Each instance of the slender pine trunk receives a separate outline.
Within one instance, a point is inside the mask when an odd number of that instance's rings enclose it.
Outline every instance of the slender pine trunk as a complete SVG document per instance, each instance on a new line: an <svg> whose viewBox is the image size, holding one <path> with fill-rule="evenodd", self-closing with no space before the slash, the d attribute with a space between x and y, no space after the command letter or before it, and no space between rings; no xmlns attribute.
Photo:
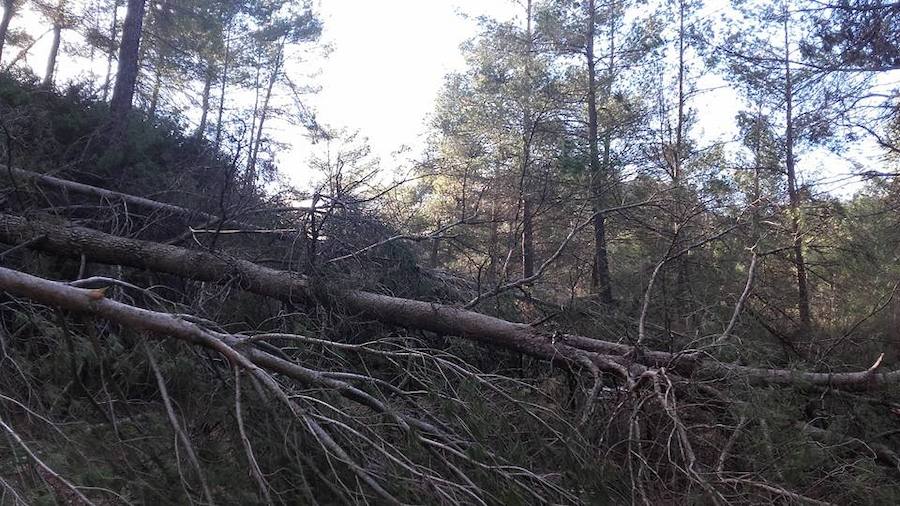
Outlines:
<svg viewBox="0 0 900 506"><path fill-rule="evenodd" d="M107 57L107 65L106 74L103 87L102 98L104 102L108 99L112 75L112 64L114 57L113 51L109 51ZM113 43L116 41L118 18L117 16L118 12L118 0L116 0L113 5L112 20L110 28L110 39Z"/></svg>
<svg viewBox="0 0 900 506"><path fill-rule="evenodd" d="M202 139L206 130L210 105L210 94L215 75L214 69L212 63L207 63L205 75L204 87L202 95L201 108L201 116L196 135L197 139Z"/></svg>
<svg viewBox="0 0 900 506"><path fill-rule="evenodd" d="M803 249L800 218L800 195L797 187L794 155L793 151L795 139L793 111L793 86L790 62L789 29L789 14L785 5L783 22L785 46L784 50L786 119L785 147L786 151L786 168L788 183L789 204L791 227L793 238L793 253L796 271L798 295L798 307L800 322L800 331L806 333L810 331L812 320L810 308L807 277Z"/></svg>
<svg viewBox="0 0 900 506"><path fill-rule="evenodd" d="M587 26L585 54L588 71L588 88L587 92L588 110L588 127L590 166L590 189L593 217L594 245L594 254L591 284L592 292L599 294L602 302L609 304L614 303L609 266L606 233L605 215L601 211L603 207L603 198L605 189L604 180L605 175L602 171L599 156L599 151L597 101L597 81L594 45L596 26L596 9L595 0L588 0L587 5Z"/></svg>
<svg viewBox="0 0 900 506"><path fill-rule="evenodd" d="M54 24L53 29L53 38L49 54L44 78L42 82L42 87L52 87L55 68L61 41L61 35L62 27L58 24Z"/></svg>
<svg viewBox="0 0 900 506"><path fill-rule="evenodd" d="M524 102L522 128L522 151L521 194L523 217L522 246L521 252L522 262L522 274L524 278L533 276L535 262L533 213L530 188L531 142L534 129L531 107L531 89L532 85L531 72L531 64L533 47L532 18L532 0L527 0L526 9L526 39L525 70L526 88Z"/></svg>

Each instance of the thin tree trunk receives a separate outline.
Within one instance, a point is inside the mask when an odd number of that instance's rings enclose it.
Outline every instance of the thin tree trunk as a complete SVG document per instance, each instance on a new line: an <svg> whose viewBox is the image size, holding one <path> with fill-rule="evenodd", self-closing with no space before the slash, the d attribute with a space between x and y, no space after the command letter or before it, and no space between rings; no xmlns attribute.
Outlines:
<svg viewBox="0 0 900 506"><path fill-rule="evenodd" d="M800 222L800 197L796 182L795 163L793 151L794 145L793 104L793 87L790 63L789 28L789 14L785 5L784 12L784 33L785 53L784 57L785 73L786 129L786 168L788 183L790 217L793 240L793 249L797 280L798 296L798 304L801 332L806 333L811 329L811 315L808 291L808 284L804 258Z"/></svg>
<svg viewBox="0 0 900 506"><path fill-rule="evenodd" d="M201 116L198 128L196 134L197 138L202 139L206 130L207 125L207 121L210 103L210 95L213 82L215 75L212 63L207 63L204 86L201 105Z"/></svg>
<svg viewBox="0 0 900 506"><path fill-rule="evenodd" d="M606 235L605 215L599 211L603 209L604 181L604 174L599 160L596 67L594 44L596 24L596 9L595 0L588 0L587 5L587 28L585 53L588 72L588 91L587 95L588 107L588 127L590 166L590 188L592 208L594 215L593 221L594 241L594 256L591 288L594 293L598 293L602 302L609 304L614 303L609 266Z"/></svg>
<svg viewBox="0 0 900 506"><path fill-rule="evenodd" d="M675 189L675 202L676 220L672 227L674 236L682 235L681 240L692 240L685 231L688 220L688 193L681 188L683 181L683 160L685 155L684 136L685 114L684 116L685 100L684 86L685 80L685 0L679 0L678 68L677 83L678 87L676 129L676 138L673 153L673 185ZM687 258L683 257L677 260L677 274L674 299L678 305L676 309L679 313L692 315L685 317L684 325L687 329L698 324L697 317L692 304L693 300L689 279L691 279L690 268Z"/></svg>
<svg viewBox="0 0 900 506"><path fill-rule="evenodd" d="M532 0L527 0L526 9L526 39L525 70L526 88L524 100L522 132L522 160L521 193L523 217L522 246L521 254L522 260L522 278L532 277L534 273L534 235L533 212L530 191L530 180L529 176L531 160L531 141L534 130L531 107L531 89L532 85L531 72L531 64L533 47L532 18Z"/></svg>
<svg viewBox="0 0 900 506"><path fill-rule="evenodd" d="M754 164L752 204L751 229L751 237L755 244L759 243L761 236L761 226L760 228L761 216L760 210L761 202L761 182L760 180L762 165L764 161L762 154L762 129L763 125L762 118L762 106L760 100L755 121L755 130L753 152L754 150Z"/></svg>
<svg viewBox="0 0 900 506"><path fill-rule="evenodd" d="M532 205L530 197L526 196L523 202L523 222L522 245L523 279L533 276L535 263L534 258L534 230Z"/></svg>
<svg viewBox="0 0 900 506"><path fill-rule="evenodd" d="M681 185L684 118L684 77L685 73L684 62L684 40L685 36L684 21L684 0L679 0L679 55L678 80L678 98L676 128L676 141L673 156L673 181L676 186Z"/></svg>
<svg viewBox="0 0 900 506"><path fill-rule="evenodd" d="M109 51L107 58L107 65L106 74L103 87L103 92L102 97L104 102L108 99L112 75L112 64L114 57L113 51ZM110 28L110 39L113 43L116 41L118 18L117 19L118 9L118 0L115 0L113 5L112 20Z"/></svg>
<svg viewBox="0 0 900 506"><path fill-rule="evenodd" d="M135 87L139 70L139 62L140 46L145 8L145 0L127 0L127 10L123 26L122 40L120 46L116 79L110 106L112 131L115 136L117 132L121 132L126 124L128 114L131 110Z"/></svg>
<svg viewBox="0 0 900 506"><path fill-rule="evenodd" d="M161 62L158 62L154 72L154 82L148 107L148 116L153 119L156 115L156 114L161 86L161 71L160 66Z"/></svg>
<svg viewBox="0 0 900 506"><path fill-rule="evenodd" d="M252 184L256 182L256 169L259 151L261 146L264 126L267 117L271 96L281 70L284 46L284 39L283 39L278 51L272 72L270 74L262 106L259 111L259 122L257 126L257 132L252 144L250 158L248 162L248 182Z"/></svg>
<svg viewBox="0 0 900 506"><path fill-rule="evenodd" d="M230 63L231 26L229 21L226 33L226 41L220 92L216 128L215 140L214 144L217 151L220 149L223 126L223 117L226 91L227 87L229 65Z"/></svg>
<svg viewBox="0 0 900 506"><path fill-rule="evenodd" d="M492 286L496 284L498 280L498 237L498 222L499 216L497 199L494 199L491 206L491 216L490 231L488 247L489 262L487 276L487 284Z"/></svg>
<svg viewBox="0 0 900 506"><path fill-rule="evenodd" d="M61 42L61 35L62 27L58 24L54 24L53 29L53 39L51 45L50 51L48 56L47 65L44 78L41 86L48 87L52 86L58 53Z"/></svg>
<svg viewBox="0 0 900 506"><path fill-rule="evenodd" d="M10 23L15 13L14 2L11 0L4 0L3 5L3 14L1 19L0 17L0 59L2 59L2 53L6 39Z"/></svg>

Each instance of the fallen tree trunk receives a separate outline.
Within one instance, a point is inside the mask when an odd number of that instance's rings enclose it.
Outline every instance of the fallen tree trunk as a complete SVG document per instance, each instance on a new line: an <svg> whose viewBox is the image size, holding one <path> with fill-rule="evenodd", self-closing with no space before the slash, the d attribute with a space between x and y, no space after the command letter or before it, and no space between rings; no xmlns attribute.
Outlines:
<svg viewBox="0 0 900 506"><path fill-rule="evenodd" d="M305 386L332 392L373 412L387 417L425 449L435 444L462 456L468 443L425 420L394 408L372 394L341 379L334 372L315 370L258 349L250 337L235 335L209 329L179 316L140 308L106 298L104 292L92 289L80 288L0 267L0 290L32 301L77 312L98 316L132 330L164 338L170 337L210 349L225 358L231 366L248 372L289 408L292 414L302 420L301 427L307 427L315 433L322 445L339 456L341 461L388 504L403 504L383 488L379 478L355 463L347 452L337 443L329 432L341 430L345 425L339 424L326 428L321 425L319 419L295 404L271 373L294 380ZM417 466L416 470L423 479L439 479L444 483L449 483L445 477L437 475L425 466ZM370 451L387 455L396 462L406 456L387 444L388 447ZM513 480L524 481L512 475L499 473L501 480L511 476ZM369 376L351 375L355 379L375 380ZM533 475L539 484L545 483L542 478ZM548 490L559 489L547 482ZM469 457L464 457L469 462L476 462ZM334 411L341 408L331 406Z"/></svg>
<svg viewBox="0 0 900 506"><path fill-rule="evenodd" d="M315 293L307 278L297 274L264 267L242 259L169 245L120 237L81 227L63 227L7 214L0 214L0 241L12 244L22 244L31 241L30 248L66 257L77 258L84 255L93 262L121 265L171 274L200 281L233 283L244 290L293 303L328 302L320 299L322 293ZM587 356L592 361L598 356L555 341L528 326L453 307L360 291L349 291L341 294L340 300L331 302L343 304L349 310L386 323L415 328L472 339L559 363L586 365Z"/></svg>
<svg viewBox="0 0 900 506"><path fill-rule="evenodd" d="M158 211L191 219L201 219L208 222L218 222L221 218L212 214L171 204L106 189L17 168L12 168L0 165L0 174L20 180L61 191L92 197L112 202L123 202L132 206ZM249 224L237 223L227 220L224 222L244 226Z"/></svg>
<svg viewBox="0 0 900 506"><path fill-rule="evenodd" d="M89 197L93 197L110 202L123 202L128 205L181 217L187 221L198 220L203 227L219 223L252 232L271 234L271 230L264 230L254 224L193 209L103 188L21 169L0 165L0 175L12 178L15 183L21 180L33 184L50 188L63 193L73 193ZM293 207L281 209L305 212L320 212L316 208ZM293 240L296 234L285 231L277 231L274 235L278 237L283 237Z"/></svg>
<svg viewBox="0 0 900 506"><path fill-rule="evenodd" d="M64 227L7 214L0 214L0 241L16 245L27 243L29 248L76 259L83 254L92 261L157 271L200 281L232 283L250 292L294 303L312 303L321 302L340 305L352 312L384 323L455 336L529 355L571 367L588 367L596 377L598 369L633 378L638 376L648 367L666 367L684 376L696 376L708 379L734 378L756 384L799 385L816 385L847 389L869 389L900 383L900 371L878 373L875 367L859 372L825 373L780 369L757 368L724 363L692 353L669 353L637 349L628 345L568 334L545 334L526 324L512 322L461 308L356 290L350 290L325 295L313 289L307 278L293 273L272 269L229 256L116 236L81 227Z"/></svg>

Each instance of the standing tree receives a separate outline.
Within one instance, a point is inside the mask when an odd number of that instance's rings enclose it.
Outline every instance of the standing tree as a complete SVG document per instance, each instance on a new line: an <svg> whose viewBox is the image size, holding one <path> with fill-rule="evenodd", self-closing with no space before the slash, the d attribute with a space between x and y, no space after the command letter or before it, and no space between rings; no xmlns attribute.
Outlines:
<svg viewBox="0 0 900 506"><path fill-rule="evenodd" d="M253 35L255 47L253 51L256 70L254 84L254 91L256 96L250 134L249 152L245 179L250 183L254 183L258 175L258 161L264 139L264 128L272 112L272 98L277 85L286 81L285 69L289 46L303 42L316 40L321 33L321 24L307 3L297 7L291 3L282 0L260 6L251 13L259 28Z"/></svg>
<svg viewBox="0 0 900 506"><path fill-rule="evenodd" d="M11 21L21 6L24 2L24 0L2 0L3 13L0 19L0 58L2 58L2 54Z"/></svg>
<svg viewBox="0 0 900 506"><path fill-rule="evenodd" d="M116 79L110 104L112 132L115 136L117 132L121 132L127 121L127 116L131 110L135 87L139 71L139 60L145 5L145 0L128 0L119 53Z"/></svg>
<svg viewBox="0 0 900 506"><path fill-rule="evenodd" d="M51 22L52 26L53 37L50 49L48 55L46 68L42 84L45 88L52 86L59 51L61 45L62 31L75 25L76 18L70 10L70 2L67 0L57 0L52 2L41 0L37 0L35 4L38 10Z"/></svg>
<svg viewBox="0 0 900 506"><path fill-rule="evenodd" d="M814 320L812 312L812 290L809 278L808 253L813 227L810 220L814 215L805 208L811 193L811 187L802 185L797 171L800 152L820 146L838 146L840 119L867 85L868 78L843 75L822 68L804 57L804 52L797 50L808 44L806 37L813 35L814 20L807 10L784 2L777 8L767 6L754 10L756 24L747 27L744 32L731 35L724 50L731 65L727 75L741 85L741 89L760 106L756 116L767 115L772 123L779 122L783 133L778 140L787 197L786 214L790 259L794 272L795 306L797 310L797 333L808 334Z"/></svg>

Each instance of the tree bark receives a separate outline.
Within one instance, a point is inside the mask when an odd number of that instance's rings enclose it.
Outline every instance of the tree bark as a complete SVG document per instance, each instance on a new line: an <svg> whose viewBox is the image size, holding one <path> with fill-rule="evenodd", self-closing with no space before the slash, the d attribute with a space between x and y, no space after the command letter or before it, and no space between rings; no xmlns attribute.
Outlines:
<svg viewBox="0 0 900 506"><path fill-rule="evenodd" d="M231 22L228 21L225 36L225 52L224 57L220 91L214 144L216 152L220 149L223 126L223 116L228 77L228 73L230 61L231 39Z"/></svg>
<svg viewBox="0 0 900 506"><path fill-rule="evenodd" d="M154 118L156 114L161 86L161 79L162 79L160 66L161 62L159 60L154 72L154 82L148 107L147 113L150 118Z"/></svg>
<svg viewBox="0 0 900 506"><path fill-rule="evenodd" d="M123 26L122 40L120 45L116 78L110 105L111 117L111 123L114 135L116 131L121 132L126 124L127 117L131 110L135 86L139 70L139 52L145 8L145 0L128 0L126 14Z"/></svg>
<svg viewBox="0 0 900 506"><path fill-rule="evenodd" d="M41 86L48 87L52 86L56 63L61 41L61 35L62 27L58 24L54 24L53 29L53 38L47 62L44 79Z"/></svg>
<svg viewBox="0 0 900 506"><path fill-rule="evenodd" d="M213 82L215 75L214 69L212 63L207 63L205 74L204 89L203 89L201 105L201 117L196 134L197 138L202 139L206 130L208 114L210 105L210 95Z"/></svg>
<svg viewBox="0 0 900 506"><path fill-rule="evenodd" d="M522 278L528 278L534 275L534 233L533 214L530 186L531 143L535 127L531 109L531 95L532 89L531 64L533 47L532 18L532 0L527 0L526 9L526 30L525 71L526 89L524 99L522 130L522 163L520 187L522 205L523 221L521 252L522 264Z"/></svg>
<svg viewBox="0 0 900 506"><path fill-rule="evenodd" d="M801 333L808 333L811 328L811 314L808 290L808 283L803 250L800 220L800 197L796 182L795 161L793 152L795 139L793 120L793 87L790 63L789 28L789 14L785 6L783 19L785 51L784 58L785 80L786 120L786 168L788 184L789 203L794 259L795 264L798 294L798 305Z"/></svg>
<svg viewBox="0 0 900 506"><path fill-rule="evenodd" d="M112 50L110 50L107 56L107 65L105 79L104 81L102 98L105 103L109 95L112 73L112 65L114 54ZM112 14L112 19L110 29L110 40L115 44L117 32L118 17L118 0L113 1Z"/></svg>
<svg viewBox="0 0 900 506"><path fill-rule="evenodd" d="M13 17L15 14L15 0L3 0L3 14L1 19L0 17L0 59L2 59L2 54L9 26Z"/></svg>
<svg viewBox="0 0 900 506"><path fill-rule="evenodd" d="M595 0L587 0L587 28L585 52L588 74L587 106L588 110L588 127L590 167L590 189L592 208L594 215L593 221L594 239L594 251L593 268L591 288L594 293L599 293L601 301L607 304L614 304L609 267L606 233L605 215L599 211L603 210L604 180L605 175L602 170L599 155L599 141L597 105L596 60L595 61L594 43L596 28L596 9Z"/></svg>
<svg viewBox="0 0 900 506"><path fill-rule="evenodd" d="M83 255L94 262L126 266L170 274L199 281L233 283L247 291L293 303L329 303L343 308L351 313L389 324L463 338L488 346L498 347L536 357L564 367L604 371L637 378L650 367L662 366L678 374L712 380L739 378L752 384L792 386L814 385L853 390L865 390L900 384L900 371L878 373L875 366L863 371L839 373L820 373L783 369L757 368L719 362L695 353L670 353L648 350L637 351L634 347L571 334L544 334L528 324L516 323L452 306L395 297L358 290L327 294L313 287L306 277L290 272L280 271L228 256L115 236L82 227L65 227L0 213L0 242L18 245L68 258L79 258Z"/></svg>

